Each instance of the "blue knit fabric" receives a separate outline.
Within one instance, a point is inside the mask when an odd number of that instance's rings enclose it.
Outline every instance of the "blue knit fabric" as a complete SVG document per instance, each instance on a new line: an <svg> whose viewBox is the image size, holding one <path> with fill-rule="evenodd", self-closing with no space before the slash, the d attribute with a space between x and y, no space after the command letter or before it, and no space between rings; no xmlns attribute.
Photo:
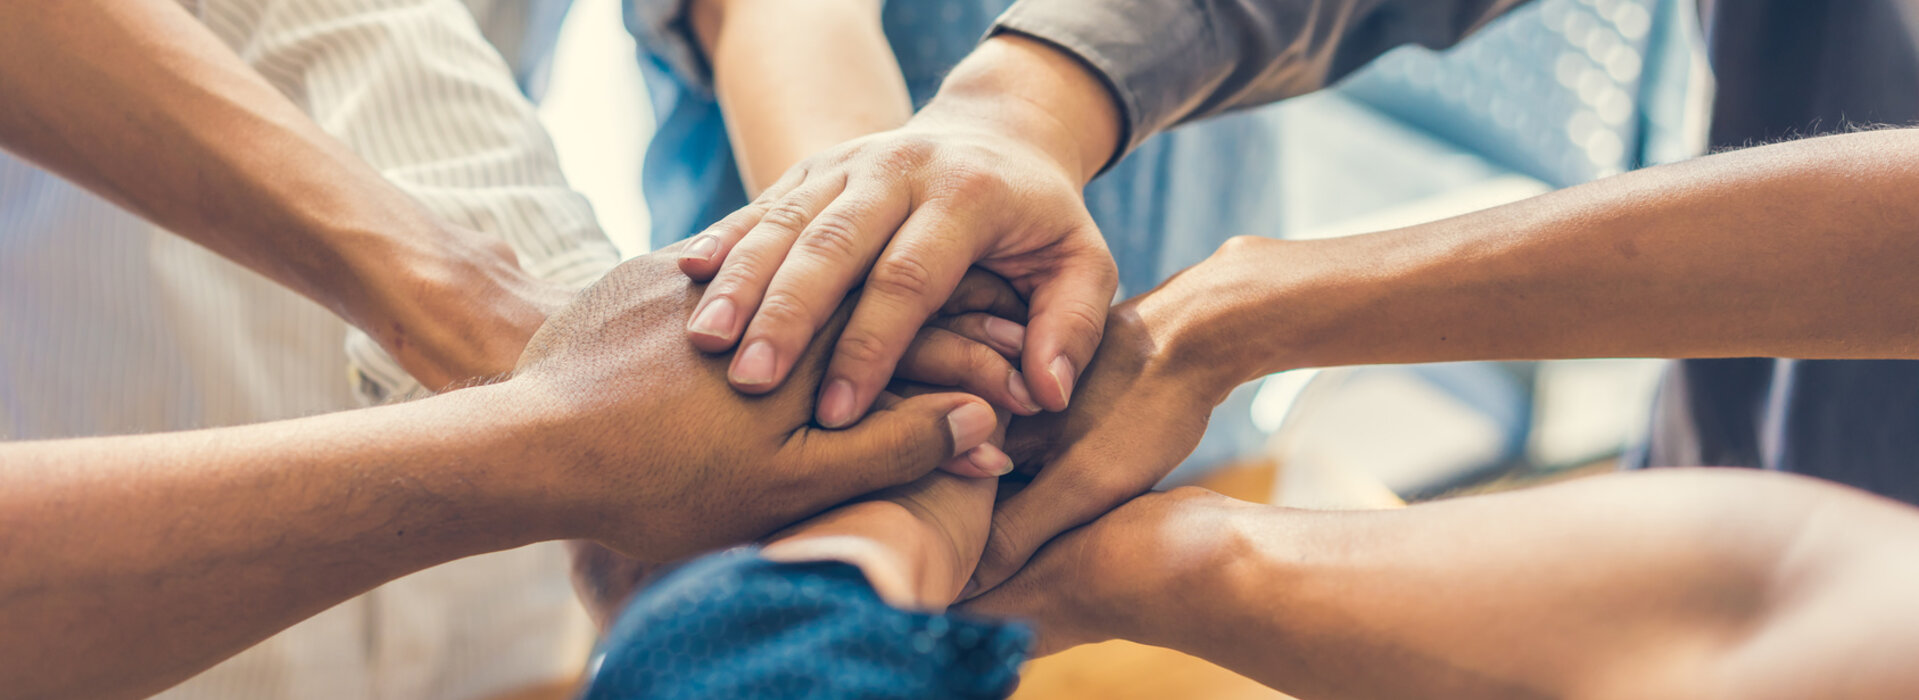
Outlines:
<svg viewBox="0 0 1919 700"><path fill-rule="evenodd" d="M645 589L629 604L604 641L584 697L589 700L640 698L954 699L1004 698L1016 686L1018 668L1033 640L1030 631L1021 624L896 609L882 602L858 568L841 562L778 563L761 558L755 550L744 549L706 556L672 573Z"/></svg>

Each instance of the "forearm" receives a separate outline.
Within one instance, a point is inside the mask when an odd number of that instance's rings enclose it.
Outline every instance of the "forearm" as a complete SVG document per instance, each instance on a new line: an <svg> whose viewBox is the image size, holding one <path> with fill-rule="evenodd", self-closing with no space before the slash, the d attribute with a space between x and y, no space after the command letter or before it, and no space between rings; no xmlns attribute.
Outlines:
<svg viewBox="0 0 1919 700"><path fill-rule="evenodd" d="M362 327L377 327L381 285L403 284L384 272L420 260L441 260L456 236L325 133L176 3L161 1L107 3L7 3L0 28L0 139L5 147L161 225L288 286ZM455 263L429 272L456 276Z"/></svg>
<svg viewBox="0 0 1919 700"><path fill-rule="evenodd" d="M881 27L879 0L820 0L812 2L785 0L693 0L691 21L713 70L716 95L722 106L748 195L757 195L801 159L826 148L857 137L899 126L912 115L912 105L903 78Z"/></svg>
<svg viewBox="0 0 1919 700"><path fill-rule="evenodd" d="M1889 502L1796 478L1728 471L1674 472L1604 477L1540 489L1376 512L1304 512L1253 505L1218 509L1232 564L1200 569L1154 601L1126 601L1120 609L1134 611L1118 636L1188 651L1301 697L1753 697L1757 679L1770 672L1809 691L1841 668L1857 668L1861 679L1883 672L1884 651L1851 656L1843 650L1882 647L1910 633L1882 634L1908 626L1915 609L1896 592L1913 581L1911 566L1892 574L1880 564L1911 557L1912 512ZM1760 640L1811 633L1793 618L1808 610L1848 624L1818 631L1824 651L1785 653ZM1883 625L1858 619L1868 609L1892 619ZM1776 687L1759 695L1794 697ZM1884 584L1868 593L1855 584Z"/></svg>
<svg viewBox="0 0 1919 700"><path fill-rule="evenodd" d="M0 646L12 650L0 663L0 682L21 697L128 697L152 694L298 621L388 580L441 562L560 536L527 483L511 467L534 456L539 439L516 419L530 407L500 400L492 386L410 404L255 426L173 434L0 445L0 559L0 620Z"/></svg>
<svg viewBox="0 0 1919 700"><path fill-rule="evenodd" d="M1910 272L1919 262L1919 203L1909 195L1919 184L1919 131L1899 130L1846 135L1767 146L1624 175L1482 212L1385 233L1309 242L1240 239L1142 301L1147 314L1179 327L1195 366L1231 367L1229 382L1295 367L1436 361L1597 357L1702 357L1919 358L1919 295L1912 294Z"/></svg>

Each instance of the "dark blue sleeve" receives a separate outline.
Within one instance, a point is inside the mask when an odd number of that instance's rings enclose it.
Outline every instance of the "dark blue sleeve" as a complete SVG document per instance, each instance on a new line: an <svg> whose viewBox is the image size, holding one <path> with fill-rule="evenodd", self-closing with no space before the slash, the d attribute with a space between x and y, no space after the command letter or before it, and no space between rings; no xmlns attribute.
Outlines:
<svg viewBox="0 0 1919 700"><path fill-rule="evenodd" d="M762 558L755 550L743 549L707 556L672 573L643 590L624 611L603 642L584 697L593 700L636 698L972 699L1006 697L1016 685L1018 667L1031 643L1031 633L1021 624L896 609L882 602L858 568L842 562L777 563Z"/></svg>

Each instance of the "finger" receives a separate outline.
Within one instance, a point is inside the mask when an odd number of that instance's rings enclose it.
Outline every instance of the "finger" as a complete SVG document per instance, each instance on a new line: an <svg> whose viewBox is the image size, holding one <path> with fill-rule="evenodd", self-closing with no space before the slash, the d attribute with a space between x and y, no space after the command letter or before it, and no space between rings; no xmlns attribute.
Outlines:
<svg viewBox="0 0 1919 700"><path fill-rule="evenodd" d="M939 207L924 207L914 212L875 261L850 321L836 343L821 394L817 419L828 427L846 426L859 418L893 374L896 366L922 325L944 303L979 254L964 231L968 222Z"/></svg>
<svg viewBox="0 0 1919 700"><path fill-rule="evenodd" d="M1117 271L1110 254L1094 235L1091 243L1077 244L1080 248L1060 260L1058 270L1038 283L1032 294L1031 314L1027 326L1027 341L1021 364L1033 394L1043 408L1055 411L1065 411L1078 376L1087 366L1098 347L1110 304L1117 285Z"/></svg>
<svg viewBox="0 0 1919 700"><path fill-rule="evenodd" d="M802 167L795 167L748 205L730 214L700 233L688 239L678 258L678 267L693 280L704 282L710 280L718 271L735 244L757 225L768 207L800 184L807 171Z"/></svg>
<svg viewBox="0 0 1919 700"><path fill-rule="evenodd" d="M1150 488L1152 483L1138 484L1110 474L1124 474L1124 470L1087 469L1085 465L1064 461L1045 466L1028 487L997 504L987 545L974 577L978 591L990 590L1020 570L1038 549L1061 533L1089 522Z"/></svg>
<svg viewBox="0 0 1919 700"><path fill-rule="evenodd" d="M1032 415L1040 410L1027 390L1025 381L1007 358L991 347L943 328L928 327L921 329L896 369L896 377L927 384L958 388L985 399L995 406L1022 415Z"/></svg>
<svg viewBox="0 0 1919 700"><path fill-rule="evenodd" d="M957 315L936 317L928 323L928 327L943 329L992 349L1010 361L1018 361L1025 344L1025 327L1021 323L987 313L965 313Z"/></svg>
<svg viewBox="0 0 1919 700"><path fill-rule="evenodd" d="M688 324L689 336L696 348L706 352L720 352L732 347L741 330L758 305L769 281L786 255L799 231L819 208L825 206L840 191L837 179L807 182L766 208L752 227L731 249L706 289ZM735 381L735 387L743 389L771 390L769 382L757 383ZM745 352L734 357L733 372L738 372Z"/></svg>
<svg viewBox="0 0 1919 700"><path fill-rule="evenodd" d="M1006 280L993 272L972 266L965 274L940 311L944 315L956 315L971 312L982 312L1024 324L1028 317L1027 303Z"/></svg>
<svg viewBox="0 0 1919 700"><path fill-rule="evenodd" d="M847 187L800 229L767 284L763 298L741 337L742 357L735 362L738 382L756 381L773 387L783 381L800 355L867 270L907 215L907 192L881 183L870 182ZM769 349L764 354L776 359L763 375L758 365L746 365L747 353L758 347Z"/></svg>
<svg viewBox="0 0 1919 700"><path fill-rule="evenodd" d="M986 443L994 433L998 422L991 407L976 396L949 392L908 397L877 411L853 427L843 430L802 429L789 439L788 448L798 451L799 472L809 475L802 488L817 490L818 502L832 502L909 482L924 475L954 456L962 455Z"/></svg>

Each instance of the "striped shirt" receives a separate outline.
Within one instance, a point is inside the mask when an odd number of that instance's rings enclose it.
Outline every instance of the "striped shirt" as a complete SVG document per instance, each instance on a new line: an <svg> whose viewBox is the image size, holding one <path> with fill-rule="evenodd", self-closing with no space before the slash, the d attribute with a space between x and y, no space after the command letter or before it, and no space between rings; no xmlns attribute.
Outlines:
<svg viewBox="0 0 1919 700"><path fill-rule="evenodd" d="M369 339L305 299L20 160L0 154L0 438L26 439L178 430L292 418L420 393L418 386ZM583 286L618 261L585 200L565 184L551 145L505 64L458 0L182 0L208 28L327 130L445 221L502 237L532 274L564 284ZM315 617L164 694L165 698L482 698L563 677L582 662L591 633L565 582L565 558L556 545L543 545L460 561L402 579Z"/></svg>

